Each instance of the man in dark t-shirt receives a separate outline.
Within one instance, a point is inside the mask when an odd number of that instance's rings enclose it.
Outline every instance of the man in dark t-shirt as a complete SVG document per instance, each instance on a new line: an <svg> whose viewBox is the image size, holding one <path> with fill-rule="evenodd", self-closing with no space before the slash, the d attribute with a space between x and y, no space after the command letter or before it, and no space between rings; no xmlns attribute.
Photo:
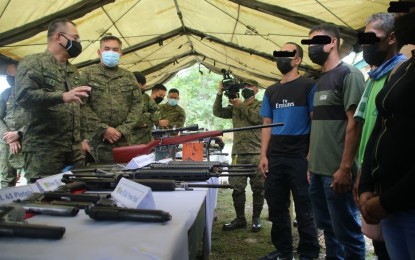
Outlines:
<svg viewBox="0 0 415 260"><path fill-rule="evenodd" d="M282 74L282 80L266 89L261 110L264 124L283 122L284 126L271 128L262 128L260 171L265 179L265 195L269 208L269 218L272 223L271 237L276 250L261 259L293 259L293 251L290 214L289 215L290 197L292 192L298 223L298 230L300 238L297 251L303 258L311 259L319 256L319 245L308 192L309 184L307 178L308 163L306 158L308 151L315 84L314 80L301 76L297 71L303 57L303 50L299 45L290 42L283 45L280 52L275 53L278 68ZM281 57L283 53L292 53L292 57Z"/></svg>

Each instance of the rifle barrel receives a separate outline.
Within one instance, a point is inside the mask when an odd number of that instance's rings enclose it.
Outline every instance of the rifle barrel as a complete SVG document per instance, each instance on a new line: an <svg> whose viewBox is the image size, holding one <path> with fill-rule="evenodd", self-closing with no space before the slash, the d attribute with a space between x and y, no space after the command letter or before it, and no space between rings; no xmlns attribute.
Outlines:
<svg viewBox="0 0 415 260"><path fill-rule="evenodd" d="M280 122L279 123L275 123L269 124L258 125L243 127L238 128L228 129L223 130L223 133L230 132L234 132L250 130L263 128L272 127L282 126L285 124Z"/></svg>
<svg viewBox="0 0 415 260"><path fill-rule="evenodd" d="M185 185L184 189L185 188L187 187L192 188L230 188L230 189L234 187L232 185L224 184L212 184L194 183L181 183L181 185Z"/></svg>
<svg viewBox="0 0 415 260"><path fill-rule="evenodd" d="M211 172L255 172L255 169L251 168L235 169L222 169L222 167L212 166L214 165L196 164L161 164L153 163L155 164L151 164L146 167L142 168L143 169L148 169L169 170L207 170Z"/></svg>
<svg viewBox="0 0 415 260"><path fill-rule="evenodd" d="M239 167L246 168L257 167L257 165L255 164L233 164L223 163L219 161L170 161L166 164L169 165L203 165L217 167Z"/></svg>
<svg viewBox="0 0 415 260"><path fill-rule="evenodd" d="M233 188L233 187L229 185L215 184L197 183L181 182L182 181L176 182L175 180L161 179L132 179L132 181L136 182L149 187L154 191L173 191L177 188L183 188L186 190L192 190L189 188Z"/></svg>
<svg viewBox="0 0 415 260"><path fill-rule="evenodd" d="M250 173L237 173L227 174L211 173L207 170L160 170L156 169L142 170L141 169L134 172L131 176L131 178L136 179L167 179L179 181L206 181L212 177L235 176L246 176L248 177L253 175Z"/></svg>

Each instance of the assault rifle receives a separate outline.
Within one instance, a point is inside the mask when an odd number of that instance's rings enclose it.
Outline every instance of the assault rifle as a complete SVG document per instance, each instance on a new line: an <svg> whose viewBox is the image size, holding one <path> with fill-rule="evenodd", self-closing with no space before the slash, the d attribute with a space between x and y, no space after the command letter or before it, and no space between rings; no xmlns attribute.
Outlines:
<svg viewBox="0 0 415 260"><path fill-rule="evenodd" d="M189 165L207 165L210 167L225 167L229 168L240 167L244 167L252 168L252 167L256 168L258 166L254 164L233 164L223 163L219 161L170 161L166 164L169 165L180 165L184 166Z"/></svg>
<svg viewBox="0 0 415 260"><path fill-rule="evenodd" d="M165 169L138 169L133 172L130 176L131 179L172 179L178 181L206 181L213 177L238 176L249 176L253 175L250 173L237 173L227 174L213 173L209 170L203 169L181 169L177 170Z"/></svg>
<svg viewBox="0 0 415 260"><path fill-rule="evenodd" d="M192 188L233 188L229 185L217 184L211 184L191 183L183 181L177 181L173 179L169 178L162 179L158 178L150 178L155 176L149 176L149 179L143 178L132 178L123 174L116 173L114 174L109 174L105 176L101 175L100 176L86 175L73 175L69 174L63 176L62 182L66 183L81 182L85 183L89 190L102 191L110 191L114 190L121 178L125 177L134 182L150 187L154 191L175 191L177 187L187 190L192 190ZM67 198L75 200L77 199L77 195L72 195ZM92 196L92 194L85 194L85 196ZM91 201L95 198L91 197ZM97 196L96 200L100 200Z"/></svg>
<svg viewBox="0 0 415 260"><path fill-rule="evenodd" d="M129 146L119 147L113 148L113 153L114 161L118 163L128 163L132 159L140 155L150 154L154 148L158 146L169 145L175 145L194 141L216 136L221 136L225 133L230 132L244 131L257 129L269 127L282 126L284 123L273 123L275 124L259 125L229 129L203 132L181 136L169 137L157 139L153 140L146 144L142 144Z"/></svg>
<svg viewBox="0 0 415 260"><path fill-rule="evenodd" d="M256 169L252 167L239 165L242 168L236 169L224 169L221 167L215 167L214 165L204 164L168 164L154 163L140 169L148 169L169 170L207 170L212 173L231 172L237 172L241 173L246 172L255 172Z"/></svg>
<svg viewBox="0 0 415 260"><path fill-rule="evenodd" d="M61 239L65 231L65 227L53 226L42 225L36 224L29 224L24 221L25 214L25 210L21 207L17 205L8 205L4 206L0 206L0 237L19 237L30 238L53 239Z"/></svg>
<svg viewBox="0 0 415 260"><path fill-rule="evenodd" d="M213 177L243 176L247 176L248 177L252 175L252 173L241 173L223 174L216 172L212 172L211 170L203 168L201 169L191 168L171 169L167 168L161 169L163 168L151 168L146 167L128 172L109 172L108 171L106 175L102 174L98 175L83 173L77 174L64 174L63 177L62 182L67 183L72 183L67 180L72 180L72 182L83 182L87 184L87 187L91 179L101 179L112 178L119 179L122 177L129 179L163 179L179 181L195 181L199 182L202 181L206 181Z"/></svg>

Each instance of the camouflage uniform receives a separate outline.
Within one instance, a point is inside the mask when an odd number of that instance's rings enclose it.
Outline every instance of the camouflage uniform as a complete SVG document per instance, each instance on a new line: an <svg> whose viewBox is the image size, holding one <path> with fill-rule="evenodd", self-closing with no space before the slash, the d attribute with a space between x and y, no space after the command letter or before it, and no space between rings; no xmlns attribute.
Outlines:
<svg viewBox="0 0 415 260"><path fill-rule="evenodd" d="M168 128L170 129L175 128L179 128L183 127L185 123L186 115L184 109L178 105L174 106L172 106L167 103L160 105L160 115L161 119L167 119L169 122Z"/></svg>
<svg viewBox="0 0 415 260"><path fill-rule="evenodd" d="M132 145L131 132L133 128L138 126L142 116L142 95L135 77L133 73L119 67L115 68L109 68L105 67L101 64L96 64L87 68L81 72L83 80L92 88L88 100L81 106L82 114L81 126L82 138L89 141L91 152L97 163L113 163L113 158L112 149L116 147ZM107 140L103 141L102 135L109 126L116 129L123 135L115 144L110 144Z"/></svg>
<svg viewBox="0 0 415 260"><path fill-rule="evenodd" d="M131 139L133 144L145 144L149 142L153 139L152 136L151 131L154 125L157 125L160 118L159 106L152 100L148 94L144 93L142 96L143 109L143 113L140 117L140 125L132 130L132 134Z"/></svg>
<svg viewBox="0 0 415 260"><path fill-rule="evenodd" d="M27 123L27 128L22 144L25 161L25 178L29 178L40 175L45 176L59 173L65 167L69 165L80 166L83 161L83 156L81 148L80 129L80 106L76 103L65 104L62 97L63 93L81 85L80 77L76 68L68 62L64 64L60 64L48 50L44 52L25 57L19 64L16 76L16 100L18 104L26 110L28 118Z"/></svg>
<svg viewBox="0 0 415 260"><path fill-rule="evenodd" d="M0 98L1 103L0 106L0 136L1 138L5 132L14 131L19 131L24 133L24 122L26 121L25 112L15 101L15 88L12 87L3 91ZM0 138L0 164L1 184L0 188L15 186L17 181L17 173L20 172L24 165L23 164L24 160L22 152L20 151L16 154L10 154L9 145L2 139ZM19 140L21 144L23 140Z"/></svg>
<svg viewBox="0 0 415 260"><path fill-rule="evenodd" d="M232 119L233 127L236 128L262 124L262 118L259 114L262 102L255 99L247 105L244 103L237 107L232 106L222 107L222 94L217 94L213 108L213 114L218 117L228 119ZM234 132L232 154L232 164L258 164L260 160L261 144L261 129L254 129L256 130ZM245 203L246 199L245 194L245 189L247 185L247 177L239 176L229 177L229 182L234 188L232 195L237 218L238 219L245 219ZM253 194L253 218L259 218L264 204L264 181L258 168L250 179L250 183Z"/></svg>

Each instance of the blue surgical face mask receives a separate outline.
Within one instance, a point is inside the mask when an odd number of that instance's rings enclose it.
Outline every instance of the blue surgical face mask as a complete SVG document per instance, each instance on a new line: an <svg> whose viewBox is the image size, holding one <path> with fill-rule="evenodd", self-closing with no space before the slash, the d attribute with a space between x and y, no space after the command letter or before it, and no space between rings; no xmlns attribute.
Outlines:
<svg viewBox="0 0 415 260"><path fill-rule="evenodd" d="M176 99L168 99L168 102L170 106L176 106L178 104L178 100Z"/></svg>
<svg viewBox="0 0 415 260"><path fill-rule="evenodd" d="M106 52L101 52L102 58L102 62L103 62L105 66L110 67L116 67L118 64L120 58L120 54L116 52L110 51L104 51Z"/></svg>

